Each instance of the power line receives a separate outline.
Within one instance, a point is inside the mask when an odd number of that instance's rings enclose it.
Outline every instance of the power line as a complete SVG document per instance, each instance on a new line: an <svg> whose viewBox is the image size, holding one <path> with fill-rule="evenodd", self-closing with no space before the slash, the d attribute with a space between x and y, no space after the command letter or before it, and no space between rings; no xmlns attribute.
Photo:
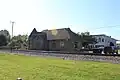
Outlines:
<svg viewBox="0 0 120 80"><path fill-rule="evenodd" d="M119 27L120 29L120 25L117 25L113 26L108 26L96 28L92 28L88 30L95 30L105 28L112 28Z"/></svg>

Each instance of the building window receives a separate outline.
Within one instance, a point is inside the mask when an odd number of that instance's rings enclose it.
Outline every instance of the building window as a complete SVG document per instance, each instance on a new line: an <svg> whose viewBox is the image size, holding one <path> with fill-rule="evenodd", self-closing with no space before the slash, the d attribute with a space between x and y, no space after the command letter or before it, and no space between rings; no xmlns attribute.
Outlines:
<svg viewBox="0 0 120 80"><path fill-rule="evenodd" d="M102 42L104 42L104 38L103 37Z"/></svg>
<svg viewBox="0 0 120 80"><path fill-rule="evenodd" d="M54 42L52 42L52 47L55 48L56 48L56 43Z"/></svg>
<svg viewBox="0 0 120 80"><path fill-rule="evenodd" d="M110 46L114 46L114 43L112 42L110 42Z"/></svg>
<svg viewBox="0 0 120 80"><path fill-rule="evenodd" d="M95 45L95 48L98 48L98 45Z"/></svg>
<svg viewBox="0 0 120 80"><path fill-rule="evenodd" d="M101 42L101 38L99 38L99 42Z"/></svg>
<svg viewBox="0 0 120 80"><path fill-rule="evenodd" d="M60 43L60 47L64 47L64 42L62 40Z"/></svg>
<svg viewBox="0 0 120 80"><path fill-rule="evenodd" d="M95 41L98 42L98 41L95 37Z"/></svg>
<svg viewBox="0 0 120 80"><path fill-rule="evenodd" d="M78 42L74 42L74 48L78 48Z"/></svg>

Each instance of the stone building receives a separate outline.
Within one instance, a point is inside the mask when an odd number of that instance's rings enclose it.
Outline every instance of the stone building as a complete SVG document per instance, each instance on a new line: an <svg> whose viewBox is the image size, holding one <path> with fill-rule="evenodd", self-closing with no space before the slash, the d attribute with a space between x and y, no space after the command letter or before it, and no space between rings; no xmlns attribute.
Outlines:
<svg viewBox="0 0 120 80"><path fill-rule="evenodd" d="M77 34L70 30L72 29L68 28L57 29L49 30L44 30L40 32L36 32L38 31L34 28L30 35L29 36L29 49L38 50L47 50L62 51L69 51L80 50L82 48L81 39L78 34Z"/></svg>

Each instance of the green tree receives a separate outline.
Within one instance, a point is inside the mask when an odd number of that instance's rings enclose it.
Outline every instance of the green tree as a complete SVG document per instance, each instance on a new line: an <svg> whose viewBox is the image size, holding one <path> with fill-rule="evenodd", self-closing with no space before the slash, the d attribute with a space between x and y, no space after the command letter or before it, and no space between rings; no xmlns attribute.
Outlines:
<svg viewBox="0 0 120 80"><path fill-rule="evenodd" d="M27 48L28 44L27 45L28 41L28 36L26 35L19 35L15 36L12 38L10 44L9 42L9 46L13 47L13 48L17 47L15 48Z"/></svg>
<svg viewBox="0 0 120 80"><path fill-rule="evenodd" d="M85 47L89 45L89 44L93 44L96 43L96 39L91 35L90 36L90 32L83 32L81 33L82 34L78 33L81 38L83 48L84 47Z"/></svg>
<svg viewBox="0 0 120 80"><path fill-rule="evenodd" d="M1 30L0 33L0 38L1 36L0 40L4 42L0 44L2 45L3 43L4 45L4 46L10 42L10 36L9 31L5 30ZM6 41L4 41L4 40L5 40Z"/></svg>
<svg viewBox="0 0 120 80"><path fill-rule="evenodd" d="M6 46L7 44L7 40L5 36L4 35L0 35L0 46Z"/></svg>

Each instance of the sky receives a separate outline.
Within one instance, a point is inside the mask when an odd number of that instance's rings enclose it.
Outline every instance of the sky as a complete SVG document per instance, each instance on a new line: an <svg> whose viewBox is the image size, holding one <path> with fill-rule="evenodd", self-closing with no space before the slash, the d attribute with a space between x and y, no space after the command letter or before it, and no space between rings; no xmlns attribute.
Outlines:
<svg viewBox="0 0 120 80"><path fill-rule="evenodd" d="M28 36L35 27L37 29L37 31L41 31L46 29L50 29L67 28L69 27L71 30L77 33L78 32L83 32L88 31L92 34L105 34L112 37L120 40L120 33L119 35L120 29L120 0L0 0L0 30L5 29L7 29L10 33L11 35L12 23L11 25L10 21L15 21L14 28L14 35L23 34L28 34Z"/></svg>

